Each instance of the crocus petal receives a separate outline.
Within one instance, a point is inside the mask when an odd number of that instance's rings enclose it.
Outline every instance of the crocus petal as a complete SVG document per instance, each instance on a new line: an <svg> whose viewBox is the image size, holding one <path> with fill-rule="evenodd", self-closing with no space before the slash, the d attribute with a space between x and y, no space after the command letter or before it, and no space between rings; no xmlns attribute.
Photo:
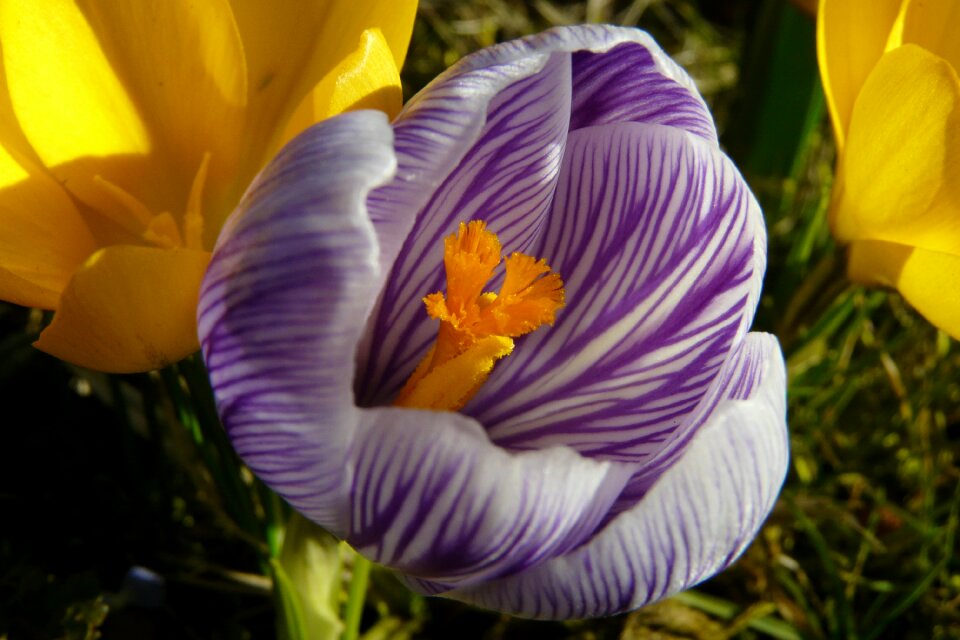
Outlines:
<svg viewBox="0 0 960 640"><path fill-rule="evenodd" d="M457 413L385 409L364 410L350 462L355 462L351 532L347 539L365 555L417 578L434 583L433 588L473 583L526 569L579 545L594 531L629 478L629 466L590 460L562 447L512 454L493 445L477 423Z"/></svg>
<svg viewBox="0 0 960 640"><path fill-rule="evenodd" d="M251 94L244 134L244 155L250 158L248 168L234 186L241 191L245 189L254 171L259 169L295 131L286 131L283 127L267 126L286 122L319 83L338 74L337 65L355 51L364 31L379 27L392 54L397 70L402 67L413 26L417 0L359 0L348 2L333 0L254 2L247 0L230 0L245 49ZM351 71L342 81L366 83L362 75ZM304 127L314 123L299 120Z"/></svg>
<svg viewBox="0 0 960 640"><path fill-rule="evenodd" d="M927 1L907 0L905 4L903 15L902 43L914 43L949 61L955 69L960 69L960 40L956 36L956 28L960 21L960 3L951 0Z"/></svg>
<svg viewBox="0 0 960 640"><path fill-rule="evenodd" d="M293 141L261 175L225 229L203 287L198 320L204 353L224 424L239 454L253 470L302 513L339 535L370 556L419 577L447 585L464 584L526 568L575 546L593 531L629 477L630 467L587 459L562 448L512 455L493 445L477 423L457 413L391 409L358 410L352 403L350 366L364 319L377 294L377 243L363 203L366 193L394 170L390 131L381 113L356 112L323 122Z"/></svg>
<svg viewBox="0 0 960 640"><path fill-rule="evenodd" d="M843 241L870 239L913 245L934 251L960 254L960 137L960 83L954 70L946 61L914 45L904 45L884 55L862 89L853 113L847 147L840 164L831 215L834 232Z"/></svg>
<svg viewBox="0 0 960 640"><path fill-rule="evenodd" d="M263 79L276 68L284 68L283 62L292 63L291 56L297 57L307 50L318 46L321 51L309 53L311 61L322 58L330 58L320 63L330 68L338 54L347 54L353 49L361 33L369 28L379 28L388 44L397 67L403 67L417 6L416 0L359 0L349 3L333 0L315 0L307 4L294 0L281 0L271 3L252 2L248 0L230 0L237 18L249 56L258 65L251 65L252 78Z"/></svg>
<svg viewBox="0 0 960 640"><path fill-rule="evenodd" d="M386 281L378 311L373 321L377 357L368 359L368 366L377 368L363 372L361 377L368 385L360 394L365 402L384 403L403 383L406 376L435 337L436 327L424 322L423 295L443 288L443 237L461 221L482 218L500 237L500 242L520 252L531 240L550 204L560 167L569 116L569 59L558 56L547 62L540 73L526 77L500 92L489 106L489 116L482 134L426 205L424 214L418 217Z"/></svg>
<svg viewBox="0 0 960 640"><path fill-rule="evenodd" d="M202 2L157 0L129 5L125 10L93 2L87 9L88 18L149 121L162 126L152 137L165 151L163 193L186 194L205 154L210 153L209 173L203 193L206 218L204 245L211 246L223 221L253 177L282 142L343 104L345 95L356 97L370 90L369 72L373 67L382 72L384 65L395 95L399 89L394 60L403 60L417 2L373 0L354 2L271 3L221 0ZM325 111L299 118L293 130L283 126L312 89L323 81L336 88L337 104L332 104L328 90ZM372 51L381 52L367 43L357 55L351 56L366 29L382 25L389 58L374 66ZM185 202L157 202L141 195L153 211L181 211ZM149 179L141 175L130 183L149 184ZM88 203L98 192L80 194ZM180 188L169 188L174 179L179 179ZM171 176L169 167L179 168L179 174ZM108 204L97 200L94 204L104 209Z"/></svg>
<svg viewBox="0 0 960 640"><path fill-rule="evenodd" d="M692 91L687 74L664 70L666 57L656 48L624 43L602 54L580 51L573 53L572 70L573 100L570 130L603 124L623 122L640 122L670 126L686 130L717 144L717 134L711 115L698 92Z"/></svg>
<svg viewBox="0 0 960 640"><path fill-rule="evenodd" d="M0 8L0 39L3 43L3 57L12 104L21 125L41 159L50 167L85 156L102 156L127 153L143 153L149 149L150 143L138 112L103 51L80 9L69 0L41 4L25 1L4 2Z"/></svg>
<svg viewBox="0 0 960 640"><path fill-rule="evenodd" d="M895 287L910 304L932 323L944 330L956 339L960 339L960 255L932 251L893 243L877 241L857 241L850 245L848 272L852 279L867 284Z"/></svg>
<svg viewBox="0 0 960 640"><path fill-rule="evenodd" d="M772 336L749 334L750 349L756 351L763 364L762 381L747 400L725 403L699 432L682 458L662 476L641 502L612 521L589 542L574 551L519 574L445 594L479 606L533 618L580 618L607 615L636 608L694 585L732 563L752 540L773 504L788 466L788 444L785 419L785 372L778 345Z"/></svg>
<svg viewBox="0 0 960 640"><path fill-rule="evenodd" d="M817 16L817 38L819 65L838 148L843 149L855 101L864 82L876 63L883 54L892 28L903 0L872 0L868 3L843 1L820 0Z"/></svg>
<svg viewBox="0 0 960 640"><path fill-rule="evenodd" d="M567 303L553 327L519 340L513 355L502 363L464 411L488 427L491 437L503 447L526 449L564 443L585 454L637 462L662 449L698 403L727 357L748 329L757 301L765 258L763 223L760 210L733 164L710 143L683 131L663 126L628 123L571 131L555 201L537 251L564 277Z"/></svg>
<svg viewBox="0 0 960 640"><path fill-rule="evenodd" d="M399 113L402 103L402 93L399 69L381 29L373 28L362 32L357 50L343 60L329 72L313 92L314 122L349 110L366 109L379 109L392 119Z"/></svg>
<svg viewBox="0 0 960 640"><path fill-rule="evenodd" d="M382 111L392 118L400 111L402 100L399 72L388 44L380 29L368 29L362 34L356 50L338 63L304 99L288 123L285 142L311 125L323 119L349 110L374 109Z"/></svg>
<svg viewBox="0 0 960 640"><path fill-rule="evenodd" d="M571 90L580 86L579 124L606 120L618 113L636 121L668 122L714 141L712 121L690 78L670 60L648 36L640 31L596 26L557 29L483 50L458 62L410 102L395 123L398 175L392 183L374 192L369 199L370 213L378 232L384 271L394 267L366 342L378 344L375 363L368 357L369 347L361 350L361 362L368 362L359 396L364 403L381 402L396 391L433 338L429 326L421 322L420 297L442 286L441 238L455 229L457 222L476 217L487 221L509 251L526 251L536 237L545 199L550 196L567 126ZM650 86L645 93L630 85L630 107L611 95L611 82L630 63L635 63ZM609 59L609 71L596 83L570 69L570 52L592 52L600 59ZM599 73L603 64L591 66L581 57L583 68Z"/></svg>
<svg viewBox="0 0 960 640"><path fill-rule="evenodd" d="M185 197L206 152L211 155L206 191L208 196L216 197L219 186L231 178L245 159L241 154L241 129L249 92L244 46L228 0L144 0L132 3L90 2L83 7L84 14L115 71L136 102L144 121L154 127L150 134L157 160L156 173L145 180L125 184L110 172L104 176L140 194L143 185L158 181L168 194L175 194L177 201L163 201L164 194L140 197L152 211L182 211L186 204Z"/></svg>
<svg viewBox="0 0 960 640"><path fill-rule="evenodd" d="M659 477L686 453L687 448L702 426L711 420L721 404L730 401L749 399L763 381L767 370L767 360L770 356L766 342L772 338L758 334L747 334L746 339L733 349L697 405L686 417L673 434L669 443L644 462L628 482L611 511L608 518L631 507L642 498Z"/></svg>
<svg viewBox="0 0 960 640"><path fill-rule="evenodd" d="M490 47L466 57L442 74L409 102L394 126L399 167L397 180L372 194L370 206L385 257L382 264L391 265L403 239L407 237L415 214L422 209L433 190L437 188L488 127L491 100L508 86L542 70L551 55L578 53L581 72L571 69L571 77L564 81L575 83L582 94L579 98L578 123L584 125L604 121L614 112L624 114L630 121L671 123L683 127L693 122L691 132L705 135L705 127L712 128L712 117L690 77L643 31L597 25L553 29L540 34ZM610 77L631 64L652 85L644 92L631 84L629 107L610 95ZM612 70L604 75L602 82L590 82L583 70L598 72L603 65L591 65L585 56L589 52L608 62ZM397 209L409 212L407 219L396 215ZM677 117L667 114L672 107ZM717 139L715 131L708 138Z"/></svg>
<svg viewBox="0 0 960 640"><path fill-rule="evenodd" d="M146 157L153 145L137 106L113 67L81 9L69 0L58 0L51 3L17 1L0 3L0 40L3 44L3 61L11 106L20 127L42 163L49 168L57 179L90 203L99 204L99 190L93 187L91 179L94 175L108 173L116 182L119 166L107 173L105 158L112 156Z"/></svg>
<svg viewBox="0 0 960 640"><path fill-rule="evenodd" d="M262 172L224 228L201 292L197 323L204 354L224 425L241 457L266 482L309 517L342 537L348 529L347 493L353 471L344 465L351 437L349 426L358 422L358 410L353 406L350 368L362 326L377 291L376 241L363 202L368 191L392 176L395 167L391 132L383 113L363 111L324 121L293 140Z"/></svg>
<svg viewBox="0 0 960 640"><path fill-rule="evenodd" d="M483 68L509 57L517 59L534 54L565 52L574 54L572 81L575 100L571 129L616 121L641 122L674 126L716 142L716 133L712 117L690 76L669 57L650 36L643 31L598 25L553 29L531 37L515 40L485 49L461 61L462 70Z"/></svg>
<svg viewBox="0 0 960 640"><path fill-rule="evenodd" d="M73 272L94 250L94 241L75 206L60 186L27 158L17 159L0 144L0 266L0 298L22 305L52 309L56 308L60 294Z"/></svg>
<svg viewBox="0 0 960 640"><path fill-rule="evenodd" d="M112 246L94 253L75 274L64 291L52 323L44 330L35 345L39 349L66 361L102 371L123 373L161 368L177 361L198 349L194 320L200 282L210 257L206 252L177 249L171 250L131 246Z"/></svg>

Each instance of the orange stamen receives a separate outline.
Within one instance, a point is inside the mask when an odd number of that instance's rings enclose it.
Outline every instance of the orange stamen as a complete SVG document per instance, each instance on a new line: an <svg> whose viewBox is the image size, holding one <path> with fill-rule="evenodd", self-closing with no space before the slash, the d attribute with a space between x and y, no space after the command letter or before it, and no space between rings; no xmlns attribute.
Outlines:
<svg viewBox="0 0 960 640"><path fill-rule="evenodd" d="M202 250L203 221L202 208L202 197L211 157L208 151L203 157L190 189L183 218L183 233L171 213L165 212L156 215L139 199L118 185L99 175L94 176L93 180L99 186L121 207L116 210L107 208L95 210L121 227L155 246L167 249L185 247L189 249Z"/></svg>
<svg viewBox="0 0 960 640"><path fill-rule="evenodd" d="M514 348L513 338L528 334L544 324L553 324L556 312L564 305L563 281L545 262L520 253L514 253L506 259L504 284L498 293L482 291L501 261L501 246L496 234L487 230L482 220L459 224L458 232L446 237L444 261L448 291L432 293L423 299L429 317L440 320L437 341L418 366L396 399L395 405L442 410L457 410L465 405L488 377L496 361L510 354Z"/></svg>

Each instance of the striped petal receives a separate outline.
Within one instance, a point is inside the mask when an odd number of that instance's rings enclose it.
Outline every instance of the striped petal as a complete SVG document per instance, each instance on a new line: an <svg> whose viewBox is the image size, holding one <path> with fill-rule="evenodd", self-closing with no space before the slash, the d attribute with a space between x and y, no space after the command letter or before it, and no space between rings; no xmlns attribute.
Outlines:
<svg viewBox="0 0 960 640"><path fill-rule="evenodd" d="M564 277L567 303L553 327L519 340L514 354L501 363L465 411L486 426L495 443L513 449L531 449L564 443L587 455L642 463L684 432L690 417L752 321L765 263L765 233L759 208L733 164L710 143L688 133L664 126L629 123L577 130L571 133L554 203L540 244L533 250Z"/></svg>
<svg viewBox="0 0 960 640"><path fill-rule="evenodd" d="M290 143L259 176L223 230L201 290L197 322L201 344L223 423L238 453L259 476L307 516L341 536L347 531L349 472L343 465L359 413L352 402L350 369L363 321L376 295L376 240L363 203L367 192L390 177L395 167L390 129L382 112L356 112L320 123Z"/></svg>
<svg viewBox="0 0 960 640"><path fill-rule="evenodd" d="M771 335L749 334L748 347L762 366L761 381L747 399L722 404L699 432L681 459L667 471L640 503L611 522L588 543L570 553L519 574L450 592L445 595L486 608L534 618L561 619L607 615L636 608L697 584L732 563L750 543L772 507L784 479L788 462L788 443L785 419L785 372L778 345Z"/></svg>
<svg viewBox="0 0 960 640"><path fill-rule="evenodd" d="M570 129L574 130L590 126L620 122L641 122L671 126L688 131L717 145L717 133L710 112L685 73L666 65L670 60L654 44L624 43L602 54L580 51L573 54L572 65L573 100Z"/></svg>
<svg viewBox="0 0 960 640"><path fill-rule="evenodd" d="M346 466L353 475L351 527L347 540L365 555L415 578L432 591L471 584L528 569L580 545L595 531L632 472L628 465L591 460L563 447L511 454L493 445L478 423L457 413L382 408L364 410Z"/></svg>
<svg viewBox="0 0 960 640"><path fill-rule="evenodd" d="M570 28L557 28L526 38L516 40L485 49L464 59L460 64L467 69L482 68L505 57L519 57L533 53L568 52L572 54L572 83L574 99L571 129L611 122L643 122L673 126L689 131L716 143L716 132L710 112L689 75L670 58L649 35L640 30L599 25L584 25Z"/></svg>
<svg viewBox="0 0 960 640"><path fill-rule="evenodd" d="M685 128L715 143L716 136L710 115L689 77L643 32L621 28L587 26L555 29L539 35L491 47L461 60L410 102L395 124L398 179L373 193L368 202L381 245L381 264L393 268L361 354L364 386L359 392L362 403L380 404L393 395L432 341L432 329L423 319L420 297L442 286L441 238L454 230L457 223L474 217L484 219L510 251L524 251L536 240L556 178L568 125L584 126L618 119L665 124ZM628 89L628 100L614 92L617 82ZM576 106L576 114L570 113L571 98ZM376 359L369 356L376 344Z"/></svg>
<svg viewBox="0 0 960 640"><path fill-rule="evenodd" d="M371 214L375 222L383 219L396 226L399 216L417 214L384 286L380 305L372 320L371 347L375 348L376 358L367 356L360 396L365 404L384 404L393 396L434 338L435 328L427 321L420 298L443 287L443 239L461 220L482 219L510 246L529 244L549 207L560 168L569 117L569 58L558 56L532 61L541 68L537 74L530 74L531 60L492 71L484 70L477 81L486 81L502 72L526 76L493 95L489 105L466 102L458 108L473 111L476 119L489 110L482 132L419 212L406 209L404 200L390 188L382 197L398 199L381 203L378 193L371 200ZM415 106L434 115L404 117L395 125L400 172L404 171L403 159L414 154L432 154L432 148L417 149L404 136L411 127L425 127L445 118L446 107L428 104ZM451 137L444 144L457 146L457 140ZM430 97L444 92L438 88ZM376 215L382 205L383 215ZM397 183L405 177L399 173Z"/></svg>
<svg viewBox="0 0 960 640"><path fill-rule="evenodd" d="M636 504L649 490L665 471L677 462L684 454L701 427L711 419L721 404L730 401L749 399L763 381L763 376L766 371L767 343L760 339L760 334L749 334L731 353L696 407L685 419L668 444L643 464L629 481L608 515L608 519ZM770 336L763 336L765 341Z"/></svg>
<svg viewBox="0 0 960 640"><path fill-rule="evenodd" d="M363 203L368 191L386 178L393 169L389 130L381 113L359 112L325 121L291 143L258 179L225 228L202 289L198 323L202 346L224 425L235 447L251 469L302 513L347 540L368 556L417 577L449 587L514 573L574 548L596 529L632 472L629 466L584 458L564 447L513 455L493 445L477 422L456 413L381 408L362 410L353 406L351 369L363 321L376 297L378 246Z"/></svg>

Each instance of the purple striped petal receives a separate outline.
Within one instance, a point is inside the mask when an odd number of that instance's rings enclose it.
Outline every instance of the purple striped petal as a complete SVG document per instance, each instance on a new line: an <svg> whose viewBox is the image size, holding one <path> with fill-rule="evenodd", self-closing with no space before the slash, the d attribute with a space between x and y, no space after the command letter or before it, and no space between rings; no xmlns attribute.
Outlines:
<svg viewBox="0 0 960 640"><path fill-rule="evenodd" d="M630 466L587 459L568 449L558 448L512 454L494 446L478 424L458 413L382 408L365 410L349 460L355 467L349 540L362 554L430 584L434 591L519 572L576 547L596 530L633 470Z"/></svg>
<svg viewBox="0 0 960 640"><path fill-rule="evenodd" d="M756 306L764 264L765 238L760 211L736 170L719 151L711 119L689 78L641 31L603 27L563 28L486 50L465 58L411 102L391 128L380 113L358 112L328 120L293 140L257 179L222 233L200 296L199 332L222 420L239 454L260 477L300 511L422 590L538 618L597 615L634 607L690 585L733 561L771 506L786 467L782 360L773 338L746 333ZM462 414L385 407L434 338L436 328L422 309L421 296L442 288L442 240L459 221L481 218L499 235L505 249L543 256L565 278L568 304L554 327L523 337Z"/></svg>
<svg viewBox="0 0 960 640"><path fill-rule="evenodd" d="M382 404L394 395L433 340L433 328L424 319L420 298L443 287L441 238L455 230L457 222L482 218L510 251L526 251L537 238L553 192L570 120L578 127L620 120L670 125L687 130L716 144L716 134L709 112L690 79L647 34L637 30L592 25L558 29L485 49L461 60L414 98L394 123L399 170L395 181L371 194L368 203L381 245L381 265L394 266L360 352L361 372L358 396L363 406ZM576 112L570 112L571 90Z"/></svg>
<svg viewBox="0 0 960 640"><path fill-rule="evenodd" d="M458 413L382 408L356 409L351 392L354 356L365 318L376 299L379 266L377 238L365 210L365 195L394 171L390 131L381 113L358 112L322 122L293 141L263 172L225 228L202 288L199 315L201 343L223 423L238 453L256 474L300 511L378 561L446 587L469 584L529 568L579 545L598 527L634 470L628 466L584 458L563 447L514 455L494 446L478 423Z"/></svg>
<svg viewBox="0 0 960 640"><path fill-rule="evenodd" d="M593 125L617 122L641 122L666 125L684 129L717 145L717 134L710 112L689 75L670 58L648 34L640 30L600 25L583 25L572 27L560 27L539 34L490 47L468 57L459 63L459 69L476 69L485 67L505 58L519 58L532 53L565 52L572 54L573 111L571 117L571 130Z"/></svg>
<svg viewBox="0 0 960 640"><path fill-rule="evenodd" d="M360 412L352 401L352 362L364 319L377 295L377 243L364 203L366 193L392 176L395 167L391 129L381 112L357 112L318 124L295 139L261 173L223 229L201 290L198 318L199 336L221 418L236 450L254 472L304 514L342 537L348 529L350 470L344 463Z"/></svg>
<svg viewBox="0 0 960 640"><path fill-rule="evenodd" d="M789 458L785 418L785 373L776 338L762 334L749 334L746 349L763 372L749 399L724 403L697 434L682 457L660 479L639 504L617 517L584 546L522 573L472 587L455 590L445 595L483 607L532 618L559 619L594 617L634 609L697 584L732 563L752 540L772 507L785 475Z"/></svg>
<svg viewBox="0 0 960 640"><path fill-rule="evenodd" d="M538 97L561 100L559 104L548 102L530 105L534 111L560 110L564 133L569 109L569 89L554 95L546 84L533 82L519 87L515 85L543 70L551 58L545 54L512 59L506 58L491 66L457 72L455 66L442 74L408 103L393 124L398 167L396 178L390 183L374 191L368 198L369 213L378 234L383 272L387 273L422 210L474 146L490 145L502 138L503 131L512 127L526 131L530 142L550 134L551 122L545 122L543 133L529 131L537 119L536 112L512 125L516 112L509 98L515 97L528 105ZM487 121L501 121L499 130L491 132ZM546 81L561 82L548 71Z"/></svg>
<svg viewBox="0 0 960 640"><path fill-rule="evenodd" d="M685 73L666 75L663 70L663 54L656 50L633 43L619 45L603 54L580 51L573 54L572 68L573 100L570 129L574 130L586 127L621 122L639 122L670 126L691 132L717 145L717 133L711 116L699 93L691 86Z"/></svg>
<svg viewBox="0 0 960 640"><path fill-rule="evenodd" d="M763 353L758 350L758 334L747 334L748 340L741 342L728 358L697 406L684 421L668 445L644 462L627 484L608 515L608 519L636 504L664 472L672 466L682 456L700 428L711 419L720 404L728 401L749 399L763 380L764 364Z"/></svg>
<svg viewBox="0 0 960 640"><path fill-rule="evenodd" d="M546 61L539 73L520 79L496 95L490 105L490 113L479 139L473 144L419 214L384 285L382 296L370 328L375 357L360 357L367 362L361 374L363 385L358 394L363 405L387 404L435 337L436 328L427 320L421 300L425 294L444 288L443 259L443 239L462 221L481 218L506 242L519 247L529 244L549 209L560 168L569 117L569 56L555 56ZM481 113L486 105L469 105ZM397 126L413 120L401 118Z"/></svg>
<svg viewBox="0 0 960 640"><path fill-rule="evenodd" d="M495 443L513 449L533 449L562 443L587 455L642 463L687 430L692 414L751 323L758 298L765 257L762 213L733 164L708 142L677 129L632 123L582 129L571 133L557 192L537 255L543 256L565 280L567 304L554 326L519 340L513 354L501 363L465 411L486 426Z"/></svg>

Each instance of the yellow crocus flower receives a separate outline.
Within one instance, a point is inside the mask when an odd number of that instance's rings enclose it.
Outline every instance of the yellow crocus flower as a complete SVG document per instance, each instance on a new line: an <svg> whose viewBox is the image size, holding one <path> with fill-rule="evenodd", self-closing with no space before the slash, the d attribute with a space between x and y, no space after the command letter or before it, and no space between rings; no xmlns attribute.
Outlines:
<svg viewBox="0 0 960 640"><path fill-rule="evenodd" d="M956 72L960 67L960 0L820 0L818 15L818 49L820 66L839 154L830 215L832 229L838 240L849 245L849 275L856 281L895 287L921 314L956 338L960 338L960 83Z"/></svg>
<svg viewBox="0 0 960 640"><path fill-rule="evenodd" d="M405 55L416 7L415 0L141 0L130 2L99 0L0 0L0 299L56 311L35 346L66 361L110 372L143 371L172 363L198 349L195 315L199 284L221 226L257 172L285 141L320 119L351 108L379 108L395 115L401 103L398 70Z"/></svg>

